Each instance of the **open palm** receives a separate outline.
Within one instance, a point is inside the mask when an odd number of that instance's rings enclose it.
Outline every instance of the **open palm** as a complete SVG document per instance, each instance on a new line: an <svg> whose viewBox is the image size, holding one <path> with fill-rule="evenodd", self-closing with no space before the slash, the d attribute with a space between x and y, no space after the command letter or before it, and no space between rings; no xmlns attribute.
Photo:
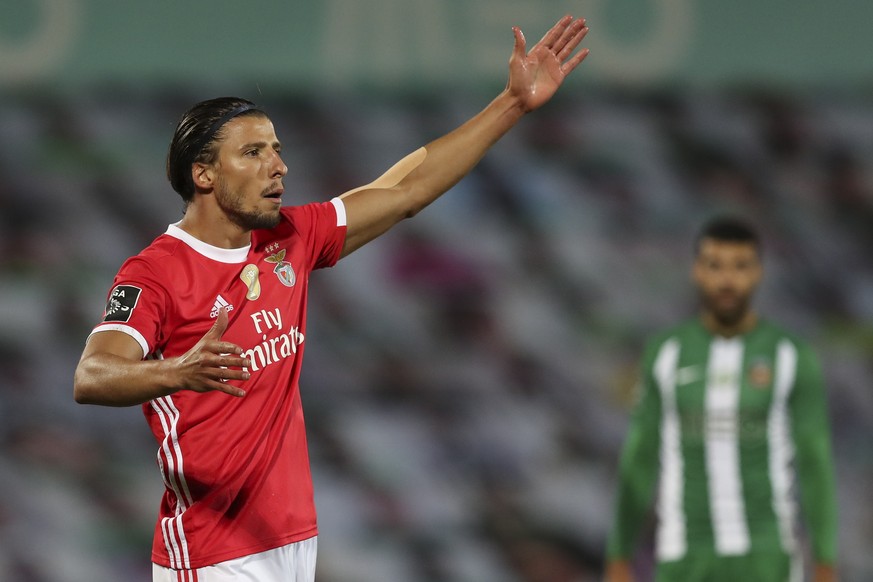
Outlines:
<svg viewBox="0 0 873 582"><path fill-rule="evenodd" d="M567 75L575 69L588 55L588 49L583 49L574 55L573 52L588 32L585 19L576 19L568 15L557 22L528 53L523 32L517 27L513 27L515 38L515 45L510 61L510 71L507 90L519 99L527 112L537 109L552 97Z"/></svg>

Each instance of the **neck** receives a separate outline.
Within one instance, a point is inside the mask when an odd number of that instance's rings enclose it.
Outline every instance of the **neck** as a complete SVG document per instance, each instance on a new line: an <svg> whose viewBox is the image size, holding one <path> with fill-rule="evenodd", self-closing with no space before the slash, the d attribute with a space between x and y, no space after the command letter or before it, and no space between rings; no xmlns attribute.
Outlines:
<svg viewBox="0 0 873 582"><path fill-rule="evenodd" d="M701 320L705 328L712 333L716 335L728 338L746 333L755 327L758 321L758 315L753 311L748 311L737 321L733 323L725 323L721 321L710 311L703 311L701 315Z"/></svg>
<svg viewBox="0 0 873 582"><path fill-rule="evenodd" d="M178 225L181 229L203 242L216 247L228 249L241 248L251 243L251 231L244 229L230 221L228 217L216 207L192 202L187 207L183 218Z"/></svg>

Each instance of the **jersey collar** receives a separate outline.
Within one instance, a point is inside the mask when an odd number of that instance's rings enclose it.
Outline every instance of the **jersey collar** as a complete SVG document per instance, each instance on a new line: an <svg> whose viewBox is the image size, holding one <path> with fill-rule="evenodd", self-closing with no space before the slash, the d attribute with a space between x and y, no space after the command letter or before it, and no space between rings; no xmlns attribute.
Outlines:
<svg viewBox="0 0 873 582"><path fill-rule="evenodd" d="M206 257L219 262L231 264L246 262L251 245L250 243L244 247L232 249L227 249L214 246L204 242L196 238L179 227L178 222L169 225L165 234L180 240L200 254Z"/></svg>

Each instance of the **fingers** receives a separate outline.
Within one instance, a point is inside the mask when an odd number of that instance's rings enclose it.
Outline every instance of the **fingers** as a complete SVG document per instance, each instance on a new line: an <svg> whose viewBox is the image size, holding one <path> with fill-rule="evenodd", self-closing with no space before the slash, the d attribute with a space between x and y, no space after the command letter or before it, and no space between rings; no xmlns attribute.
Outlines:
<svg viewBox="0 0 873 582"><path fill-rule="evenodd" d="M236 344L230 342L223 341L219 342L213 342L208 344L207 348L211 351L217 354L232 354L239 355L243 353L242 348Z"/></svg>
<svg viewBox="0 0 873 582"><path fill-rule="evenodd" d="M512 29L514 34L515 40L514 48L513 53L513 58L518 59L523 59L526 54L526 41L524 36L521 30L518 26L513 26Z"/></svg>
<svg viewBox="0 0 873 582"><path fill-rule="evenodd" d="M246 391L236 386L219 381L214 381L210 380L205 383L205 385L208 390L220 392L236 397L242 397L246 396Z"/></svg>
<svg viewBox="0 0 873 582"><path fill-rule="evenodd" d="M589 31L585 18L574 18L570 15L566 15L557 22L530 51L531 53L544 49L552 52L561 63L567 62L563 67L567 73L575 68L587 55L589 51L585 49L567 61ZM516 39L514 53L516 57L526 56L524 38L517 26L513 28Z"/></svg>
<svg viewBox="0 0 873 582"><path fill-rule="evenodd" d="M573 17L568 14L563 17L548 31L545 34L541 40L536 44L551 49L562 36L572 21L573 23Z"/></svg>
<svg viewBox="0 0 873 582"><path fill-rule="evenodd" d="M215 322L208 332L204 335L204 339L220 339L227 327L228 323L228 318L226 308L222 307L218 310L218 314Z"/></svg>
<svg viewBox="0 0 873 582"><path fill-rule="evenodd" d="M237 397L244 397L246 394L246 392L240 388L227 384L220 384L218 390L232 396Z"/></svg>
<svg viewBox="0 0 873 582"><path fill-rule="evenodd" d="M248 358L244 358L239 356L234 356L223 353L218 356L215 362L215 366L221 367L248 368L251 366L251 362ZM240 379L247 379L245 378L237 378Z"/></svg>
<svg viewBox="0 0 873 582"><path fill-rule="evenodd" d="M228 354L204 354L200 362L199 370L197 374L198 378L190 388L199 392L218 391L239 397L243 396L247 393L242 388L227 383L231 380L244 381L249 379L251 375L248 369L251 365L250 359Z"/></svg>
<svg viewBox="0 0 873 582"><path fill-rule="evenodd" d="M589 30L584 19L578 19L572 23L572 25L566 29L564 33L554 47L555 53L560 61L563 62L568 58L587 34Z"/></svg>
<svg viewBox="0 0 873 582"><path fill-rule="evenodd" d="M562 70L565 75L569 74L572 71L587 57L590 51L586 47L576 54L573 58L568 61L562 66Z"/></svg>
<svg viewBox="0 0 873 582"><path fill-rule="evenodd" d="M228 317L226 309L222 308L218 311L214 324L194 347L178 359L177 369L180 376L179 384L185 389L201 392L216 391L239 397L243 396L247 393L242 388L227 383L231 381L247 381L250 377L251 360L245 357L243 349L234 343L220 340L228 326Z"/></svg>
<svg viewBox="0 0 873 582"><path fill-rule="evenodd" d="M211 357L204 361L204 372L211 378L223 382L230 380L237 380L244 381L250 379L250 374L248 370L251 365L251 361L247 358L223 353L216 356Z"/></svg>
<svg viewBox="0 0 873 582"><path fill-rule="evenodd" d="M219 341L228 326L228 318L226 309L223 306L218 312L215 323L203 337L198 345L207 350L219 354L242 354L243 351L241 347L230 342L223 341Z"/></svg>

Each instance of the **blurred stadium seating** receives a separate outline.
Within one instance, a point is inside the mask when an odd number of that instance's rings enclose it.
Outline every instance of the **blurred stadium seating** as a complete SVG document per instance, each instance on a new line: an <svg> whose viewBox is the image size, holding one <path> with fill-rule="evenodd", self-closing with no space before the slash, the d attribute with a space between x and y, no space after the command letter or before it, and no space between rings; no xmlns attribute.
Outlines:
<svg viewBox="0 0 873 582"><path fill-rule="evenodd" d="M647 334L695 309L687 274L692 238L702 219L722 211L742 212L760 225L765 235L767 279L759 298L760 309L806 336L820 352L827 374L838 468L843 581L873 580L870 429L873 424L873 259L873 101L845 96L731 91L633 92L593 90L553 102L504 139L469 177L422 214L328 270L314 274L303 388L320 519L319 582L575 582L597 580L638 351ZM104 296L119 264L180 217L181 204L163 176L163 157L177 117L197 98L184 90L138 91L109 87L61 95L10 91L0 101L0 491L0 579L21 582L149 581L149 546L161 485L154 463L155 446L138 409L107 409L74 405L70 380L85 337L102 312ZM287 203L323 200L375 177L396 159L465 119L484 104L478 95L368 99L288 93L265 101L285 145Z"/></svg>

